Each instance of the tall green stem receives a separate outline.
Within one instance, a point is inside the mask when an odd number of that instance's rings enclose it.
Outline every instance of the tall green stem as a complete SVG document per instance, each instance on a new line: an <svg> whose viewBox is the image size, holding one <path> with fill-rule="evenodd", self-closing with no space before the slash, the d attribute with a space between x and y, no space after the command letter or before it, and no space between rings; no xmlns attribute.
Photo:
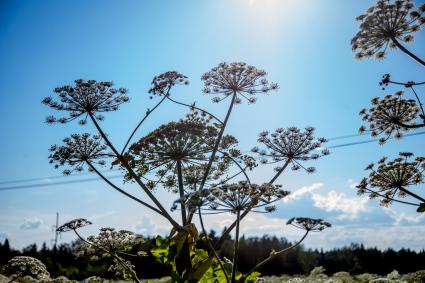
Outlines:
<svg viewBox="0 0 425 283"><path fill-rule="evenodd" d="M181 160L177 160L176 165L177 169L178 181L179 189L180 201L182 220L182 224L184 227L187 223L187 218L185 200L184 189L183 182L182 169Z"/></svg>
<svg viewBox="0 0 425 283"><path fill-rule="evenodd" d="M285 248L281 250L270 254L270 256L259 263L255 266L247 273L241 277L242 278L237 281L239 282L244 282L249 275L260 268L262 266L267 263L275 257L283 253L296 247L300 245L306 237L308 235L309 231L307 230L301 239L295 244L289 247Z"/></svg>
<svg viewBox="0 0 425 283"><path fill-rule="evenodd" d="M91 112L88 112L89 116L93 122L96 128L104 140L114 153L121 163L126 169L130 175L136 182L144 191L155 204L162 213L161 215L165 217L175 228L182 228L169 214L148 188L146 186L135 173L123 157L116 149L109 140L103 131L100 127L95 118Z"/></svg>
<svg viewBox="0 0 425 283"><path fill-rule="evenodd" d="M424 203L425 203L425 199L418 195L414 193L413 193L406 189L402 187L399 187L400 190L405 193L423 202Z"/></svg>
<svg viewBox="0 0 425 283"><path fill-rule="evenodd" d="M121 156L125 151L131 140L139 128L152 112L158 107L159 107L162 102L166 99L167 95L169 95L169 89L166 94L154 107L151 111L150 109L138 124L133 131L129 137L121 152Z"/></svg>
<svg viewBox="0 0 425 283"><path fill-rule="evenodd" d="M225 275L226 281L228 283L229 283L229 279L226 271L222 263L222 262L214 248L207 234L204 224L200 207L198 209L199 218L202 230L205 236L206 242L210 249L210 252L212 252L214 256L217 260L219 265L222 270L224 275Z"/></svg>
<svg viewBox="0 0 425 283"><path fill-rule="evenodd" d="M223 123L217 139L215 144L211 155L206 169L202 180L200 184L200 186L199 190L202 190L208 177L209 172L213 163L218 149L227 124L234 105L234 104L237 94L238 93L234 92L233 95L229 108Z"/></svg>
<svg viewBox="0 0 425 283"><path fill-rule="evenodd" d="M90 168L98 175L108 184L113 188L119 192L130 198L147 207L162 215L162 212L156 208L145 202L137 198L121 189L114 184L109 180L94 167L90 162L86 161Z"/></svg>
<svg viewBox="0 0 425 283"><path fill-rule="evenodd" d="M233 260L232 277L231 282L234 283L236 282L236 278L237 266L239 251L239 237L240 219L240 210L237 211L236 228L235 234L234 249Z"/></svg>
<svg viewBox="0 0 425 283"><path fill-rule="evenodd" d="M401 50L416 61L423 66L425 66L425 61L420 58L411 52L401 44L399 42L395 37L392 37L391 39L394 44Z"/></svg>
<svg viewBox="0 0 425 283"><path fill-rule="evenodd" d="M281 167L275 176L270 180L269 184L273 184L275 181L287 167L290 164L291 160L292 159L288 159L285 163L283 167Z"/></svg>

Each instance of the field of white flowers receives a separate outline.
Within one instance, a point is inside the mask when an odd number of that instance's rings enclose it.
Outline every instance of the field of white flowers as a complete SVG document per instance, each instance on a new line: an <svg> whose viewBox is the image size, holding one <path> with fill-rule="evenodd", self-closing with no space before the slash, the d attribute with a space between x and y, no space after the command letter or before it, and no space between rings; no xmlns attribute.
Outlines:
<svg viewBox="0 0 425 283"><path fill-rule="evenodd" d="M421 270L414 273L406 274L401 274L396 270L384 276L366 273L358 275L351 275L347 272L341 271L329 276L324 273L326 271L321 267L315 267L308 276L284 276L261 277L257 278L256 282L269 283L425 283L425 270ZM25 277L15 281L22 283L76 283L77 281L68 279L62 276L57 278L46 281L34 279L26 275ZM129 281L115 281L102 279L98 277L91 277L79 282L88 283L126 283ZM144 281L151 283L170 283L172 278L166 277L159 279L151 279ZM7 283L10 279L5 276L0 274L0 283ZM201 281L201 283L213 283L211 282L205 282Z"/></svg>

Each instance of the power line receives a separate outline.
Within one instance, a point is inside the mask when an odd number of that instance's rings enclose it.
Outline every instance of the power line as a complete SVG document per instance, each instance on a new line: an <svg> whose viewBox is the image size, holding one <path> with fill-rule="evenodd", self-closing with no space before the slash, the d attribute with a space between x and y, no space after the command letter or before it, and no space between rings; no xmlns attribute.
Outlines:
<svg viewBox="0 0 425 283"><path fill-rule="evenodd" d="M60 185L77 183L94 181L101 180L101 178L99 177L94 177L92 178L80 179L76 180L72 180L56 182L39 184L32 184L15 186L5 187L0 188L0 191L15 190L20 189L24 189L38 187L43 187L47 186ZM120 175L116 175L108 177L110 179L114 179L119 177L123 177Z"/></svg>
<svg viewBox="0 0 425 283"><path fill-rule="evenodd" d="M0 185L16 183L21 183L37 181L45 181L51 179L58 179L66 177L70 177L69 176L63 175L54 175L56 176L42 177L32 178L24 179L12 180L6 181L2 181L1 180ZM91 172L83 172L85 173L80 173L72 175L76 177L79 176L91 175L93 173ZM101 171L99 172L105 173L113 171L117 171L120 169L114 169L110 170Z"/></svg>
<svg viewBox="0 0 425 283"><path fill-rule="evenodd" d="M23 185L4 187L0 187L0 191L23 189L48 186L69 184L87 182L96 181L102 179L99 177L95 177L91 178L54 182L38 184L33 184ZM374 139L370 140L367 140L348 143L331 146L327 147L328 149L345 147L375 142L379 141L379 139ZM0 182L0 184L11 183L27 182L30 180L41 180L62 178L67 176L59 175L61 176L56 176L44 178L37 178L17 180L14 181ZM406 134L405 137L409 137L413 136L424 135L425 131L421 132ZM122 177L122 175L114 175L107 178L113 179ZM355 135L350 136L344 136L333 138L334 139L341 139L345 137L351 137ZM80 176L85 175L93 173L81 173L77 175ZM394 139L391 136L390 139ZM115 171L119 169L115 169Z"/></svg>
<svg viewBox="0 0 425 283"><path fill-rule="evenodd" d="M374 139L370 140L367 140L354 142L342 144L326 147L330 149L335 148L345 147L354 145L370 143L379 141L379 139ZM404 137L416 136L425 134L425 131L422 132L412 133L404 135ZM392 137L388 138L391 139L395 139Z"/></svg>

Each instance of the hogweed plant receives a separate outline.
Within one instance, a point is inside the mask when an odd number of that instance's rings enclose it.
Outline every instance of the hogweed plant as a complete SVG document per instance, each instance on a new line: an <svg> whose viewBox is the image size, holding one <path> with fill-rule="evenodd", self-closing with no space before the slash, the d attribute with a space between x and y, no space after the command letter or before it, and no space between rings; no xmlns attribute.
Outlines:
<svg viewBox="0 0 425 283"><path fill-rule="evenodd" d="M374 56L378 59L384 59L388 48L395 49L399 49L425 67L425 61L420 58L407 49L403 44L413 42L415 33L418 32L425 23L425 4L423 3L416 9L412 0L379 0L376 4L368 9L365 14L359 16L355 19L360 23L360 30L351 41L352 49L357 52L355 58L360 60L366 58Z"/></svg>
<svg viewBox="0 0 425 283"><path fill-rule="evenodd" d="M354 51L359 51L355 56L360 59L374 55L379 59L384 59L387 47L399 49L424 66L425 62L405 48L400 42L409 43L413 41L413 33L417 33L425 23L425 3L416 8L411 0L397 0L393 2L389 0L379 0L376 5L369 8L366 14L360 16L356 19L361 22L360 30L351 42ZM413 96L411 99L405 97L405 92L401 90L382 98L376 97L371 100L371 107L362 109L359 114L366 123L359 128L360 133L368 132L373 137L381 136L378 142L382 145L392 138L401 139L406 132L425 127L425 111L417 88L425 83L412 81L402 82L393 80L390 74L384 74L379 84L384 91L389 85L396 86L403 86L411 92ZM412 187L423 183L424 157L413 158L413 153L401 152L398 158L388 162L386 156L380 160L376 169L373 163L365 168L371 172L368 177L363 178L357 187L359 195L368 194L371 199L380 198L380 205L387 206L394 202L417 206L417 212L425 212L425 199L413 191ZM420 202L414 203L400 199L408 196Z"/></svg>
<svg viewBox="0 0 425 283"><path fill-rule="evenodd" d="M76 253L77 257L87 257L91 262L96 262L102 259L107 259L112 261L112 263L109 267L108 271L114 272L116 276L120 278L132 280L134 282L141 282L137 276L132 263L127 259L146 255L146 252L140 251L136 254L131 253L134 247L144 242L144 238L142 236L129 231L122 230L116 231L112 228L101 228L100 233L96 236L91 236L85 239L77 230L85 226L92 224L90 221L80 218L68 222L57 228L57 232L64 232L73 231L81 241L76 248Z"/></svg>
<svg viewBox="0 0 425 283"><path fill-rule="evenodd" d="M398 158L388 162L385 157L380 160L376 169L374 164L370 164L365 168L370 172L369 176L363 179L357 187L359 195L368 194L370 199L380 198L380 204L383 206L387 206L393 202L398 202L418 206L418 211L424 212L425 206L425 198L413 192L409 187L421 185L424 181L425 161L425 157L414 157L413 153L405 152L401 152ZM413 203L402 201L396 198L403 198L409 196L414 198L421 203Z"/></svg>
<svg viewBox="0 0 425 283"><path fill-rule="evenodd" d="M154 77L149 93L151 99L160 98L159 102L146 112L130 134L121 150L115 145L101 126L104 113L116 111L125 103L130 101L125 88L114 88L112 82L98 82L94 80L76 80L74 85L59 87L54 90L56 96L45 98L43 103L64 114L63 118L47 117L47 123L68 123L79 118L79 124L84 125L91 121L98 132L94 134L74 134L64 139L62 145L52 145L49 159L55 168L64 168L63 174L68 175L86 169L97 174L115 190L139 203L167 220L172 226L169 238L157 240L156 247L150 251L159 261L171 267L172 271L171 277L174 282L197 282L201 280L215 280L221 282L246 282L257 276L254 272L258 266L245 275L238 272L239 235L242 220L250 213L269 213L275 210L274 203L290 194L275 182L290 165L293 170L303 169L310 174L316 170L304 164L329 154L328 150L322 148L325 138L314 139L314 128L309 127L302 131L297 128L279 129L274 133L262 132L258 141L265 149L256 148L252 150L260 156L260 164L276 164L276 171L270 181L254 185L250 179L250 172L259 165L253 156L244 153L237 147L238 141L234 136L224 134L235 106L245 101L252 105L260 94L267 94L278 89L278 85L268 81L266 72L241 62L220 64L202 76L204 86L203 93L215 96L211 99L215 103L229 103L223 119L194 104L178 101L172 94L175 87L188 84L188 78L173 70ZM135 243L144 239L128 231L116 231L110 228L102 228L98 236L84 239L76 230L91 223L84 219L76 219L58 228L59 232L74 231L82 243L78 249L78 254L96 260L107 257L113 261L110 270L135 282L140 281L134 271L132 259L139 254L132 254ZM189 114L178 121L165 123L146 135L135 139L147 118L166 101L187 108ZM236 217L214 245L208 237L204 214L230 213ZM111 181L99 168L108 164L121 169L124 182L133 182L146 194L140 199ZM322 220L295 218L289 222L306 231L305 235L293 246L298 246L305 238L309 232L322 230L330 225ZM235 228L233 258L231 262L221 259L217 252ZM180 217L174 217L155 194L163 189L178 196L170 210L180 210ZM202 231L201 237L194 223L195 215L199 218ZM206 242L207 250L197 248L199 240ZM142 255L147 251L139 251Z"/></svg>
<svg viewBox="0 0 425 283"><path fill-rule="evenodd" d="M50 279L50 275L45 266L41 261L35 258L27 256L16 256L9 260L5 266L5 271L12 279L7 283L10 283L16 280L25 276L29 276L32 278L39 280L46 280Z"/></svg>

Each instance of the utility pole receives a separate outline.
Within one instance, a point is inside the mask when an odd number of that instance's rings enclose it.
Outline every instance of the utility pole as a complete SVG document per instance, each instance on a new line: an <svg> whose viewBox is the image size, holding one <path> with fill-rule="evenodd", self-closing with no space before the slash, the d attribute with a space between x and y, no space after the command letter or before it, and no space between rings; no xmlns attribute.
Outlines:
<svg viewBox="0 0 425 283"><path fill-rule="evenodd" d="M54 248L55 246L56 248L57 244L59 233L57 230L59 223L59 214L57 211L56 216L56 221L55 225L52 226L52 230L53 230L55 234L55 238L53 239L52 240Z"/></svg>

